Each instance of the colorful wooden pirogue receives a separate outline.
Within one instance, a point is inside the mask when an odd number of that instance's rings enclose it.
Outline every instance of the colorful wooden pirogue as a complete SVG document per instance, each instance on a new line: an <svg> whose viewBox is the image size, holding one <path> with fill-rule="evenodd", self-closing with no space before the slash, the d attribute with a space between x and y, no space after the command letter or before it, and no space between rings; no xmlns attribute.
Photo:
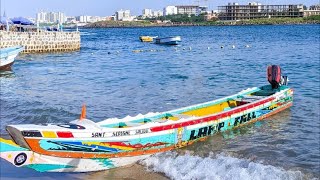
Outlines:
<svg viewBox="0 0 320 180"><path fill-rule="evenodd" d="M221 99L161 113L152 113L119 119L115 118L96 123L85 118L85 110L84 108L80 119L72 121L67 124L45 124L7 125L6 129L14 141L1 139L1 157L18 167L27 167L43 172L82 172L104 170L130 164L156 153L167 151L189 145L199 140L203 140L210 135L256 121L260 120L292 106L293 96L293 90L287 86L287 81L285 76L281 76L280 67L274 65L268 67L268 79L271 85L246 89L236 94Z"/></svg>

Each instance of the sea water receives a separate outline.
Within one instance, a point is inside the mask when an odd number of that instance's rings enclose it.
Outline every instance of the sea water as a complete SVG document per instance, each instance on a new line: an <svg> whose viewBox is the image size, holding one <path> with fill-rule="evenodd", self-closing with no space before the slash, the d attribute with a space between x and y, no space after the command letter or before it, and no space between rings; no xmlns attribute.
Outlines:
<svg viewBox="0 0 320 180"><path fill-rule="evenodd" d="M236 93L247 88L267 84L266 67L271 64L281 65L283 74L289 76L289 84L294 90L294 104L292 108L256 123L210 137L207 141L196 143L189 147L153 156L139 163L145 173L155 172L167 178L180 179L318 179L320 175L320 121L319 117L320 95L320 36L320 25L264 25L262 26L233 26L185 27L123 28L95 29L81 29L81 50L75 52L20 55L13 67L13 73L0 76L0 101L1 137L8 137L4 126L11 124L34 123L61 123L71 121L79 117L82 104L87 104L87 117L96 122L115 117L121 118L151 112L159 112L204 102ZM35 178L54 179L63 177L72 178L89 178L95 176L95 173L72 174L68 173L39 173L29 169L16 168L1 159L1 179ZM161 37L178 35L183 38L180 46L164 46L138 41L141 34ZM133 167L127 167L131 178L137 173ZM112 178L111 174L107 171L99 178ZM116 169L111 172L121 171Z"/></svg>

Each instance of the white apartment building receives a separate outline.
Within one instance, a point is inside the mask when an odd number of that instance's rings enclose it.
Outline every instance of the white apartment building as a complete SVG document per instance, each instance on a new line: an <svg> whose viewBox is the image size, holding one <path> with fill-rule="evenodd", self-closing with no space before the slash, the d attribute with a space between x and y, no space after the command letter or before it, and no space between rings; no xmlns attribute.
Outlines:
<svg viewBox="0 0 320 180"><path fill-rule="evenodd" d="M153 15L152 14L152 10L150 9L143 9L142 13L143 17L152 17Z"/></svg>
<svg viewBox="0 0 320 180"><path fill-rule="evenodd" d="M76 19L81 23L85 23L90 22L91 18L91 16L82 15L78 17L80 18Z"/></svg>
<svg viewBox="0 0 320 180"><path fill-rule="evenodd" d="M163 11L161 10L155 10L157 11L153 11L152 15L154 16L152 17L158 17L163 16Z"/></svg>
<svg viewBox="0 0 320 180"><path fill-rule="evenodd" d="M202 13L205 13L207 10L208 9L207 6L190 5L189 5L179 5L181 6L176 6L177 10L177 14L185 14L192 15L190 14L198 15Z"/></svg>
<svg viewBox="0 0 320 180"><path fill-rule="evenodd" d="M178 14L177 7L175 6L168 6L164 8L163 13L165 16L168 15L173 15Z"/></svg>
<svg viewBox="0 0 320 180"><path fill-rule="evenodd" d="M42 11L41 11L37 13L36 16L36 21L40 23L44 23L47 22L46 19L47 13Z"/></svg>
<svg viewBox="0 0 320 180"><path fill-rule="evenodd" d="M124 15L124 11L122 10L118 10L120 11L116 11L115 16L116 14L116 20L118 21L122 20Z"/></svg>
<svg viewBox="0 0 320 180"><path fill-rule="evenodd" d="M47 12L41 11L36 14L36 21L40 23L65 23L65 17L64 13L60 12Z"/></svg>
<svg viewBox="0 0 320 180"><path fill-rule="evenodd" d="M130 18L130 10L125 10L124 13L123 18Z"/></svg>
<svg viewBox="0 0 320 180"><path fill-rule="evenodd" d="M116 20L119 21L131 21L135 18L130 15L130 10L125 10L123 11L122 9L118 11L117 10L115 14L116 16Z"/></svg>

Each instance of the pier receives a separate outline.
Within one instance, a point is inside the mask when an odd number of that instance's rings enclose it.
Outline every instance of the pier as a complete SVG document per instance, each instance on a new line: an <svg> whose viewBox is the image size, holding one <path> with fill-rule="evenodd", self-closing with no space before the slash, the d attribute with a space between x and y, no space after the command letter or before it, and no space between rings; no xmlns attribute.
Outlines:
<svg viewBox="0 0 320 180"><path fill-rule="evenodd" d="M52 32L48 31L40 32L14 32L0 31L0 48L10 47L11 46L21 45L25 47L25 50L21 53L33 53L56 52L62 52L80 50L80 44L81 40L80 36L80 32L77 31L73 32Z"/></svg>

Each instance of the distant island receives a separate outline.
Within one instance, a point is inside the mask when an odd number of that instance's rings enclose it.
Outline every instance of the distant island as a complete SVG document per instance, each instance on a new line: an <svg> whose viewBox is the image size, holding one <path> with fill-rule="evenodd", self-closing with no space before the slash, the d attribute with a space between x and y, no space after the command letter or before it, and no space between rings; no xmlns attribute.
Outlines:
<svg viewBox="0 0 320 180"><path fill-rule="evenodd" d="M217 19L209 21L205 21L203 17L199 16L177 16L171 15L173 16L167 16L160 19L147 19L136 21L101 21L93 23L88 24L83 27L88 28L103 28L126 27L159 27L182 26L208 26L231 25L268 25L301 24L320 24L320 15L316 15L307 17L291 18L263 18L246 20L232 21L220 21Z"/></svg>

